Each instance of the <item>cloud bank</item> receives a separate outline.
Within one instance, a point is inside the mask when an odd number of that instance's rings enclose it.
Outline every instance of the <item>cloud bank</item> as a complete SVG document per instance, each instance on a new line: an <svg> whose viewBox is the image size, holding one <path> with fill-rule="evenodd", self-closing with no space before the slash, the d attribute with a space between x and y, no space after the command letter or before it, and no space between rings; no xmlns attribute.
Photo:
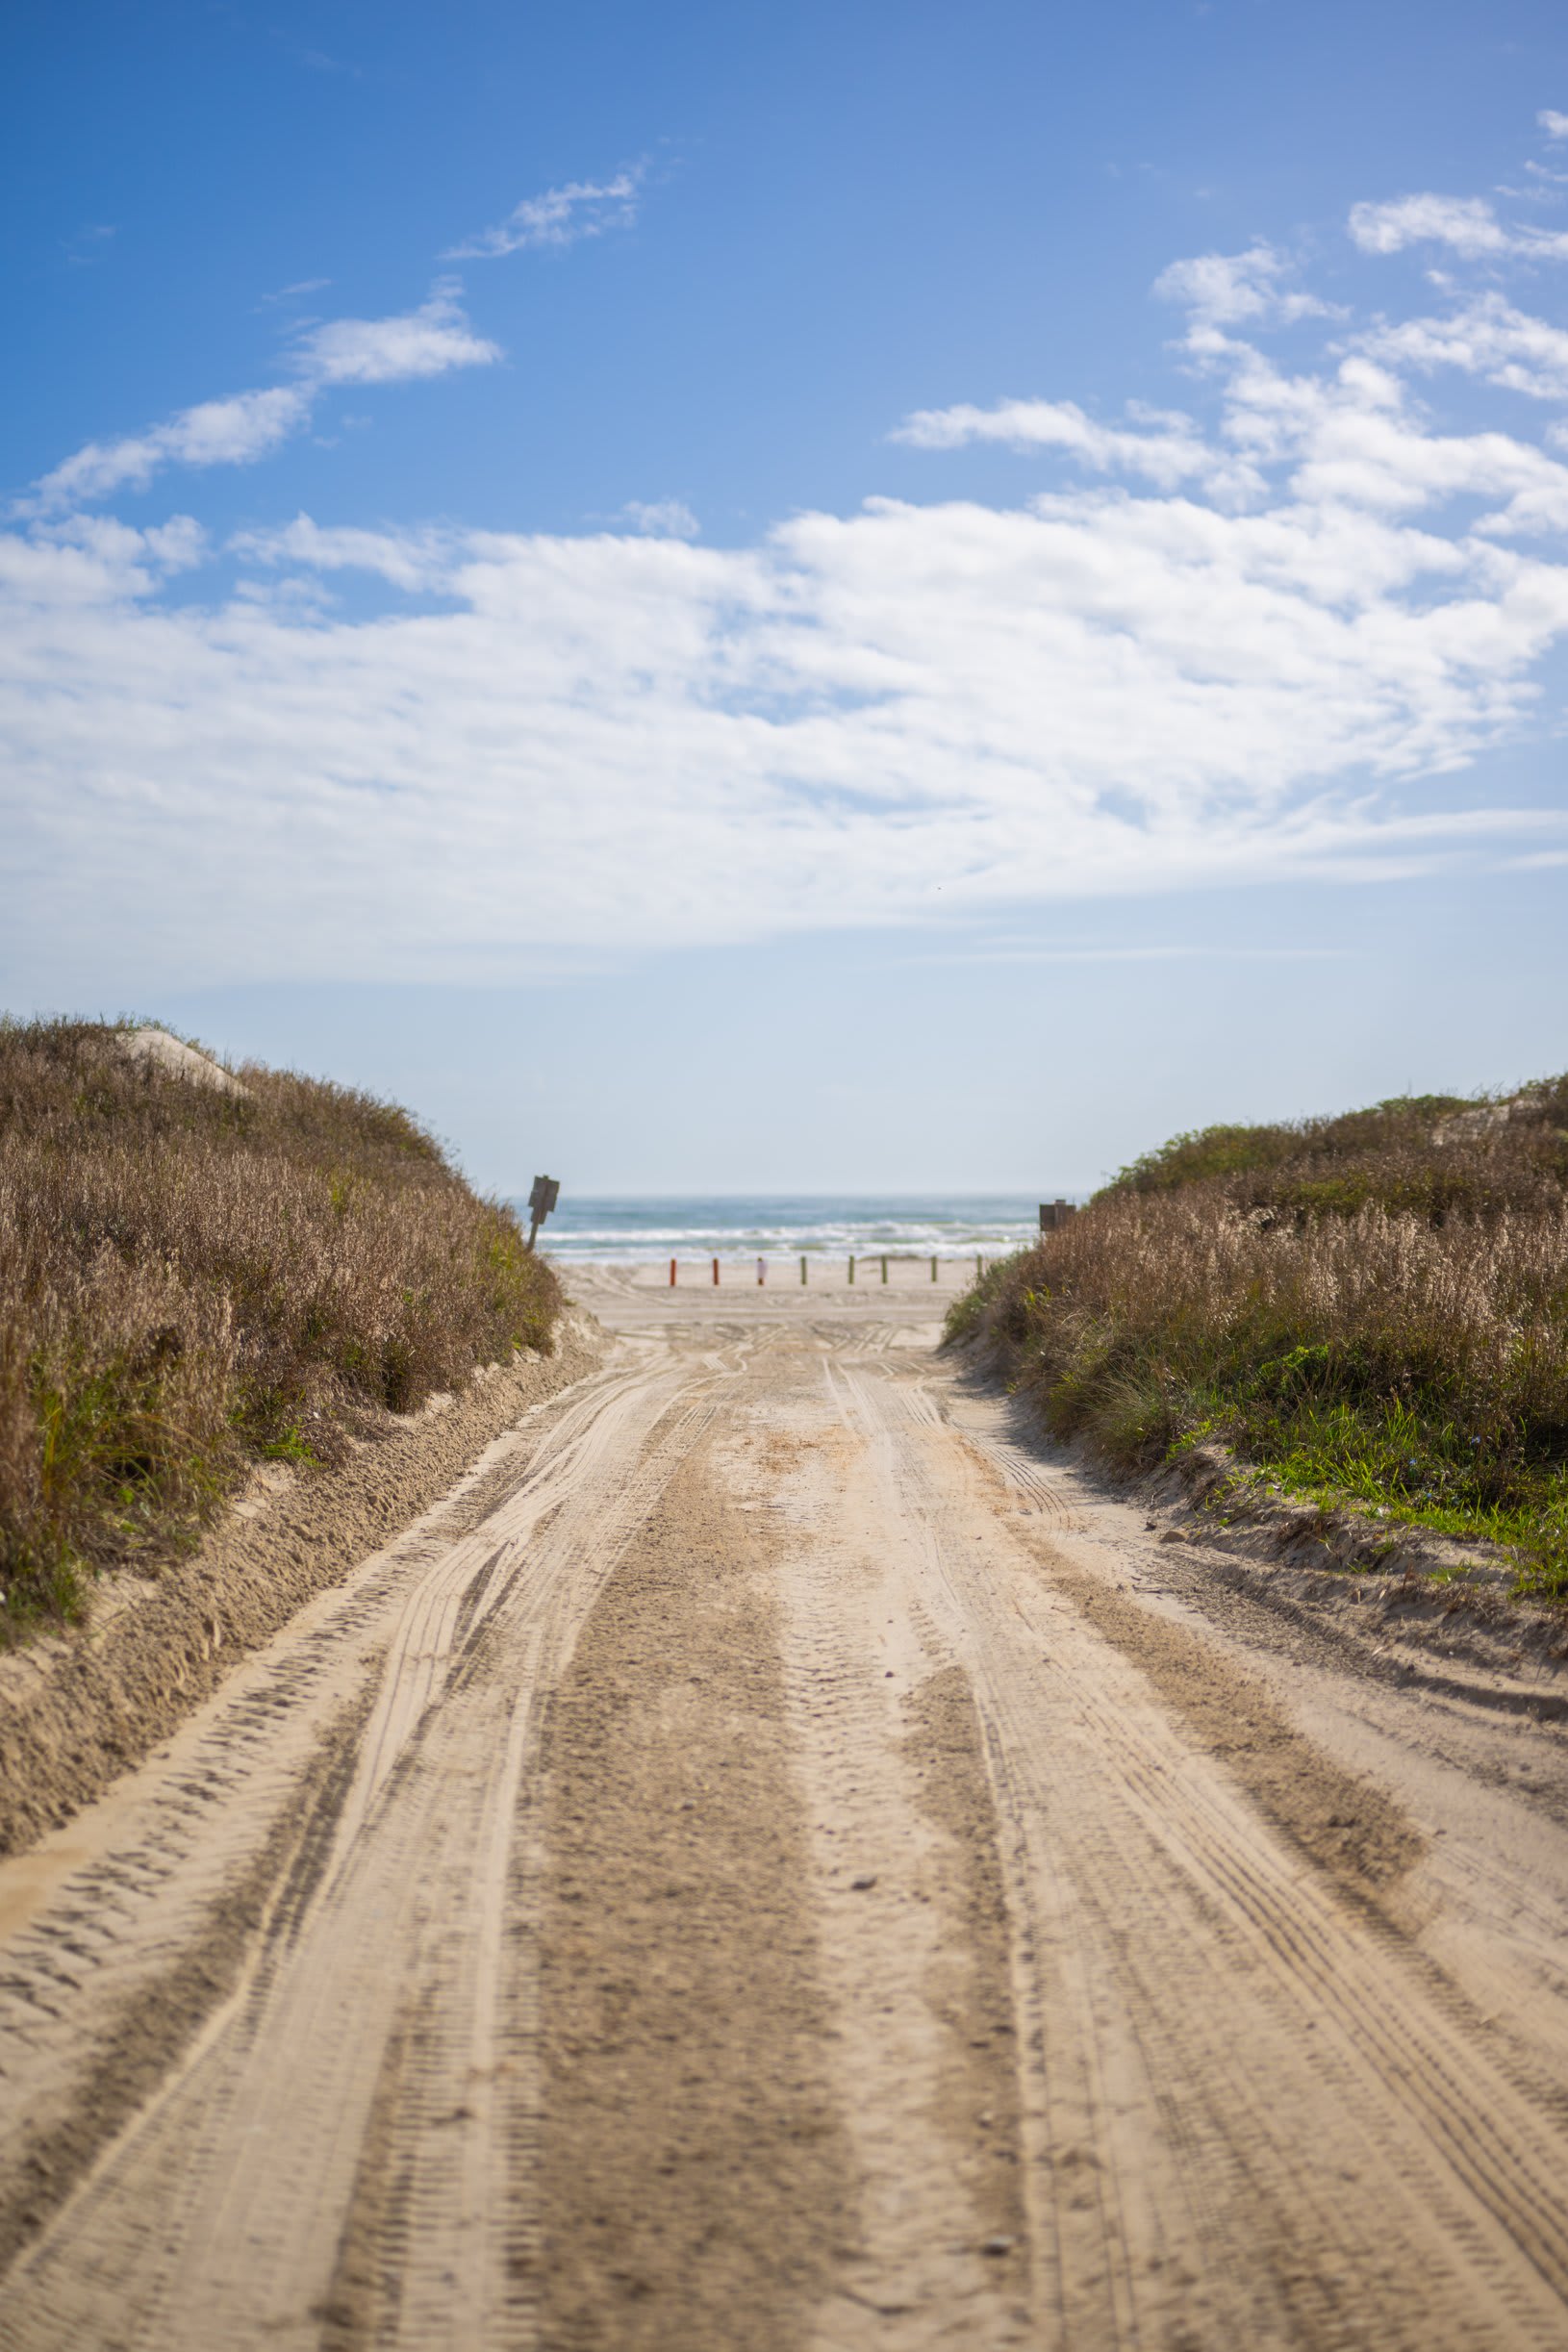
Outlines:
<svg viewBox="0 0 1568 2352"><path fill-rule="evenodd" d="M139 531L111 518L59 513L0 537L0 743L13 808L3 827L17 970L80 995L88 974L186 981L294 976L500 978L664 946L747 940L823 925L903 923L1029 902L1318 874L1356 877L1568 855L1568 811L1490 805L1464 772L1486 750L1544 725L1541 664L1568 634L1568 473L1549 403L1568 399L1568 339L1494 284L1517 251L1472 243L1479 284L1452 283L1437 308L1359 325L1306 291L1272 246L1173 264L1156 291L1183 305L1192 412L1129 406L1110 422L1043 395L914 411L894 438L954 468L982 443L1016 452L1023 478L1011 499L871 497L854 513L797 515L746 548L694 545L695 519L673 499L632 505L619 527L573 536L327 527L303 515L215 548L188 518ZM441 372L493 356L444 291L399 319L318 325L300 342L301 384L185 412L154 434L79 453L51 478L80 499L145 480L160 464L261 457L318 387ZM1440 380L1497 412L1459 425L1426 405ZM1358 206L1349 231L1369 254L1397 251L1414 214L1370 231ZM1288 366L1262 346L1275 327L1320 346Z"/></svg>

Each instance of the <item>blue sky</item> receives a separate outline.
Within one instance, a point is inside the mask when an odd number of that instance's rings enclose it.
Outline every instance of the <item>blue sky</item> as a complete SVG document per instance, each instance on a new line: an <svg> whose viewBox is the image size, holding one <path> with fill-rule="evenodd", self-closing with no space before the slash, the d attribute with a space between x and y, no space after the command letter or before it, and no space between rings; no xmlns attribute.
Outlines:
<svg viewBox="0 0 1568 2352"><path fill-rule="evenodd" d="M1012 5L687 6L22 8L0 30L13 103L3 263L14 333L4 408L0 999L14 1010L149 1011L230 1051L291 1061L409 1099L501 1190L548 1163L575 1189L1077 1189L1177 1125L1337 1106L1403 1088L1501 1083L1568 1062L1563 689L1568 676L1568 19L1549 6Z"/></svg>

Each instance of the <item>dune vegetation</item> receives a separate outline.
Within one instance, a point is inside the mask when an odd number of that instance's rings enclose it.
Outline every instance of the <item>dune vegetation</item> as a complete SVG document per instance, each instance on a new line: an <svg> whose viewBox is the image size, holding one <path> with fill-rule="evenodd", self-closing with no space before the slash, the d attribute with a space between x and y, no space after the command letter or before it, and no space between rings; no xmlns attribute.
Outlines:
<svg viewBox="0 0 1568 2352"><path fill-rule="evenodd" d="M1068 1225L993 1269L950 1315L949 1335L981 1338L1057 1435L1081 1435L1123 1469L1148 1469L1207 1439L1232 1450L1236 1480L1513 1548L1522 1590L1568 1598L1568 1076L1503 1097L1398 1099L1345 1116L1269 1125L1221 1125L1179 1136L1127 1167Z"/></svg>
<svg viewBox="0 0 1568 2352"><path fill-rule="evenodd" d="M94 1572L113 1566L151 1567L194 1543L203 1523L260 1461L329 1466L355 1440L523 1347L548 1349L561 1296L547 1265L529 1254L511 1210L478 1198L407 1111L325 1082L251 1066L206 1082L128 1051L129 1032L97 1023L0 1024L0 1640L80 1615Z"/></svg>

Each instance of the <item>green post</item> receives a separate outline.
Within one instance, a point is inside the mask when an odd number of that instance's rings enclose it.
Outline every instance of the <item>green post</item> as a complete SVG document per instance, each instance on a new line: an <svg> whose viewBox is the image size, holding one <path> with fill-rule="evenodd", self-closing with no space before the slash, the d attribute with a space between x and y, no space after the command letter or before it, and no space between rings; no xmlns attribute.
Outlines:
<svg viewBox="0 0 1568 2352"><path fill-rule="evenodd" d="M931 1281L936 1284L938 1278L938 1261L937 1256L933 1254L931 1261Z"/></svg>
<svg viewBox="0 0 1568 2352"><path fill-rule="evenodd" d="M976 1277L977 1280L983 1273L983 1258L981 1254L976 1252Z"/></svg>
<svg viewBox="0 0 1568 2352"><path fill-rule="evenodd" d="M885 1286L888 1281L888 1260L885 1253L881 1258L881 1280Z"/></svg>
<svg viewBox="0 0 1568 2352"><path fill-rule="evenodd" d="M851 1254L848 1260L848 1283L853 1286L855 1277L855 1257Z"/></svg>
<svg viewBox="0 0 1568 2352"><path fill-rule="evenodd" d="M800 1258L800 1278L802 1286L807 1286L807 1259L803 1252Z"/></svg>

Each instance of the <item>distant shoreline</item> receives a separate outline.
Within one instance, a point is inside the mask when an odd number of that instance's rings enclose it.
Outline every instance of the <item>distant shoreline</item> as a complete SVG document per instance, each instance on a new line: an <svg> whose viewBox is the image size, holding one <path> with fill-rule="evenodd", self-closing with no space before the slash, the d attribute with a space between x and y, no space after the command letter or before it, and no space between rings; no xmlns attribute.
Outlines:
<svg viewBox="0 0 1568 2352"><path fill-rule="evenodd" d="M577 1196L564 1188L561 1204L542 1235L540 1248L556 1261L635 1264L662 1258L744 1257L827 1259L886 1254L903 1259L997 1257L1024 1246L1038 1234L1038 1199L1054 1197L1048 1186L1034 1199L1015 1194Z"/></svg>

